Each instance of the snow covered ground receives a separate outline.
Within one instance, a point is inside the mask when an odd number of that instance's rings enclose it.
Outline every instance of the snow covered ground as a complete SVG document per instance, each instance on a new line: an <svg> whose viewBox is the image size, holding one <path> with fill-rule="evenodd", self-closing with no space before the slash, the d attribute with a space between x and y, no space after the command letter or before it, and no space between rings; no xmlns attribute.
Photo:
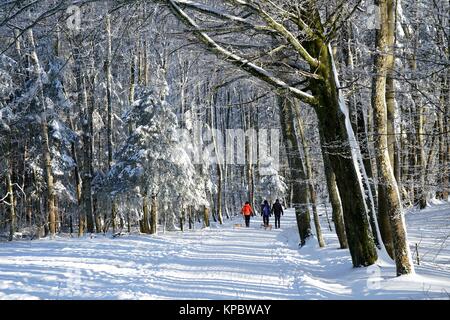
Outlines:
<svg viewBox="0 0 450 320"><path fill-rule="evenodd" d="M289 209L282 219L282 229L266 231L260 228L261 218L253 219L251 228L233 228L233 223L243 223L238 217L222 226L214 225L208 229L161 234L156 236L132 235L115 238L102 236L81 239L60 237L54 240L43 240L4 242L0 243L0 299L228 299L450 299L450 204L438 204L424 211L414 211L407 214L408 231L412 249L418 244L420 265L416 267L417 275L396 277L393 263L380 261L379 265L366 268L352 268L348 250L338 250L337 239L334 233L328 230L324 214L322 224L327 247L321 250L314 239L299 251L297 230L293 211Z"/></svg>

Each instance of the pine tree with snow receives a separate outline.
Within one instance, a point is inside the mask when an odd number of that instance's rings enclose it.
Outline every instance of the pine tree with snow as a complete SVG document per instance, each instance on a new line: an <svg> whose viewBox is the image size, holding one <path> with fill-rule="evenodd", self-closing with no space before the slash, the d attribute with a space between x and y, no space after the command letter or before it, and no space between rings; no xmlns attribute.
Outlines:
<svg viewBox="0 0 450 320"><path fill-rule="evenodd" d="M167 94L167 84L149 89L143 88L137 94L138 98L124 116L125 122L134 128L124 144L119 147L114 159L114 163L107 177L107 185L112 196L129 192L129 190L139 193L144 203L143 215L140 222L142 232L155 234L158 220L157 208L157 199L165 201L174 201L180 194L185 201L194 203L195 199L204 199L196 184L196 172L187 152L185 137L181 136L177 129L178 123L177 118L172 108L164 99ZM151 196L151 217L148 216L146 200Z"/></svg>

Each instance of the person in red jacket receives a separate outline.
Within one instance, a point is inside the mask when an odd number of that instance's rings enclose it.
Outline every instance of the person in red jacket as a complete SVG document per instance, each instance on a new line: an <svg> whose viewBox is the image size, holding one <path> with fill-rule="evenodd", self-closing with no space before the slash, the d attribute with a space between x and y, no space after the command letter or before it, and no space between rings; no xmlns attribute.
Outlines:
<svg viewBox="0 0 450 320"><path fill-rule="evenodd" d="M241 211L245 219L245 220L246 227L249 227L250 223L250 218L253 213L252 207L251 207L249 202L246 202Z"/></svg>

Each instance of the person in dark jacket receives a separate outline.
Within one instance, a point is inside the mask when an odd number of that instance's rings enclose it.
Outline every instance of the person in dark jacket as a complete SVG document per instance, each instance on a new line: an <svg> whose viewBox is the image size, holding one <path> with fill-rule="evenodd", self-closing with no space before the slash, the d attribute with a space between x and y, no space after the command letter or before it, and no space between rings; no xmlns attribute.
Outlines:
<svg viewBox="0 0 450 320"><path fill-rule="evenodd" d="M283 209L281 203L280 205L279 199L276 199L275 203L273 204L272 211L274 213L275 219L275 229L280 228L280 219L281 215L284 215Z"/></svg>
<svg viewBox="0 0 450 320"><path fill-rule="evenodd" d="M271 211L270 206L267 200L264 200L264 202L261 209L261 214L263 217L263 222L265 227L268 227L269 225L269 218L271 214Z"/></svg>

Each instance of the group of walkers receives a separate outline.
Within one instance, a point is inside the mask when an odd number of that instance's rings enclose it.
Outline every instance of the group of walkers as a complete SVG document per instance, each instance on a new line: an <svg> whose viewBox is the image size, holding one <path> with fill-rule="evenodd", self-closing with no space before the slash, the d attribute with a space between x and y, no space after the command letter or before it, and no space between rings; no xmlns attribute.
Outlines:
<svg viewBox="0 0 450 320"><path fill-rule="evenodd" d="M281 215L284 215L283 209L281 204L277 198L275 203L271 206L266 199L261 206L261 213L263 220L264 227L269 227L269 218L274 213L275 221L275 229L280 228L280 221ZM246 227L250 227L250 218L255 215L253 210L249 202L246 202L242 208L241 212L245 219L245 223Z"/></svg>

